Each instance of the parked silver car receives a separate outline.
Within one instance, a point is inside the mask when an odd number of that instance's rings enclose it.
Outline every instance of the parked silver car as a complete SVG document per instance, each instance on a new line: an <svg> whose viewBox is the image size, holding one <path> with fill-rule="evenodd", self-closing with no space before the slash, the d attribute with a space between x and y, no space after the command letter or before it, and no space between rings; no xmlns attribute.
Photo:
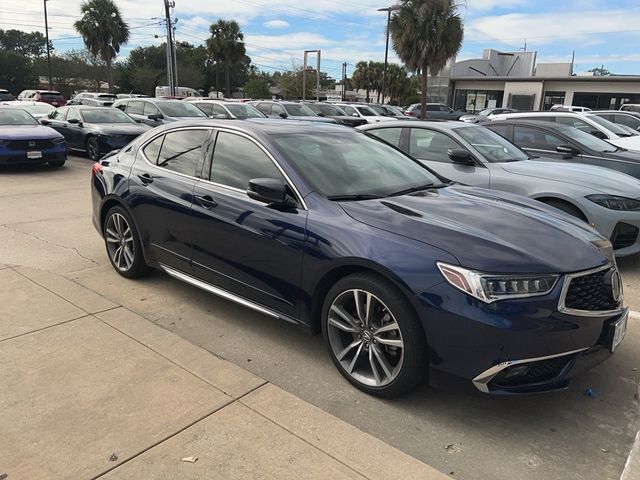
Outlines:
<svg viewBox="0 0 640 480"><path fill-rule="evenodd" d="M532 161L527 153L494 132L482 126L457 122L425 122L421 121L357 127L412 155L441 176L453 181L474 186L494 189L527 196L559 209L590 224L610 240L614 246L616 256L622 257L640 252L640 180L619 172L600 167L578 164Z"/></svg>

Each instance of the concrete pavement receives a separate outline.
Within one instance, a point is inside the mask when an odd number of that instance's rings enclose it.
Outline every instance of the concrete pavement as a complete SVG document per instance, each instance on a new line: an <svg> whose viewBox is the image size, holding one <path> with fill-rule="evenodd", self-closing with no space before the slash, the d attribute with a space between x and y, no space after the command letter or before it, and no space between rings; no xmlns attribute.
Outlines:
<svg viewBox="0 0 640 480"><path fill-rule="evenodd" d="M449 477L235 365L217 357L106 298L66 278L30 268L0 265L0 426L0 478L11 480L110 478L115 479L292 479L424 479L443 480ZM197 456L194 464L184 459Z"/></svg>

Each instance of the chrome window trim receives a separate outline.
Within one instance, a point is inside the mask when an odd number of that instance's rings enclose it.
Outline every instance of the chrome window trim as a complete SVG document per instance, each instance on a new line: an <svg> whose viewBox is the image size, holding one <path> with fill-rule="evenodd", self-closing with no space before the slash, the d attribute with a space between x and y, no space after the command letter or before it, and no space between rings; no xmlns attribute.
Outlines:
<svg viewBox="0 0 640 480"><path fill-rule="evenodd" d="M565 305L566 296L571 282L573 279L593 274L604 270L608 270L612 268L617 272L617 265L609 263L606 265L588 270L565 275L564 282L561 293L558 307L558 311L563 314L591 317L603 317L610 316L622 313L624 310L624 294L621 289L620 307L618 309L602 311L581 310L568 308Z"/></svg>
<svg viewBox="0 0 640 480"><path fill-rule="evenodd" d="M477 389L484 393L490 393L488 385L492 379L502 371L510 366L536 362L572 355L589 349L590 347L583 348L567 352L539 357L518 360L514 360L503 362L488 369L476 376L472 381L472 382Z"/></svg>
<svg viewBox="0 0 640 480"><path fill-rule="evenodd" d="M179 131L188 130L209 130L209 134L213 128L209 126L192 126L188 127L183 127L165 131L159 133L147 141L138 148L140 154L148 165L157 170L164 172L166 172L183 177L193 180L203 180L196 176L192 176L170 170L166 168L161 167L155 164L151 163L144 153L144 149L148 144L152 142L160 136Z"/></svg>
<svg viewBox="0 0 640 480"><path fill-rule="evenodd" d="M219 132L224 132L241 136L249 140L259 147L264 152L284 178L293 191L296 196L296 201L301 205L304 210L309 210L301 194L295 185L270 152L260 143L257 140L243 132L223 127L212 127ZM246 191L233 187L215 182L215 181L204 179L200 179L206 182L233 190L238 191L246 194ZM215 146L213 154L211 158L211 163L213 163L213 158L215 155Z"/></svg>

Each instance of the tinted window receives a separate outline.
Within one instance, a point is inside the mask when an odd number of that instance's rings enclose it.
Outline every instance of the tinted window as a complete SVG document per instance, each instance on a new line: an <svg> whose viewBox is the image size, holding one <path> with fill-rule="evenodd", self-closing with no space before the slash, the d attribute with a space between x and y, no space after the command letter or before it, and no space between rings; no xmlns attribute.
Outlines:
<svg viewBox="0 0 640 480"><path fill-rule="evenodd" d="M427 111L440 111L440 106L438 105L427 105L426 108ZM419 106L416 108L420 109L421 107Z"/></svg>
<svg viewBox="0 0 640 480"><path fill-rule="evenodd" d="M402 128L385 128L369 131L371 134L397 147L398 147L400 143L400 139L402 131Z"/></svg>
<svg viewBox="0 0 640 480"><path fill-rule="evenodd" d="M143 148L143 152L147 159L153 164L157 164L158 156L164 139L164 135L161 135L148 144Z"/></svg>
<svg viewBox="0 0 640 480"><path fill-rule="evenodd" d="M231 112L231 114L240 119L253 118L265 118L264 114L251 105L241 103L235 104L230 104L225 107Z"/></svg>
<svg viewBox="0 0 640 480"><path fill-rule="evenodd" d="M160 153L157 164L161 167L176 172L191 176L195 176L203 148L205 142L209 133L208 130L181 130L166 134Z"/></svg>
<svg viewBox="0 0 640 480"><path fill-rule="evenodd" d="M624 125L637 130L640 125L640 119L629 115L615 115L615 123Z"/></svg>
<svg viewBox="0 0 640 480"><path fill-rule="evenodd" d="M588 133L598 129L595 127L577 117L556 117L556 122L564 125L568 125L581 130Z"/></svg>
<svg viewBox="0 0 640 480"><path fill-rule="evenodd" d="M528 156L522 150L512 143L496 133L488 129L481 127L463 127L454 129L454 132L471 145L483 155L484 159L492 163L503 162L509 162L527 160Z"/></svg>
<svg viewBox="0 0 640 480"><path fill-rule="evenodd" d="M276 104L273 104L271 110L271 115L274 116L279 116L280 114L284 114L286 113L284 108L280 105ZM293 112L292 115L294 115Z"/></svg>
<svg viewBox="0 0 640 480"><path fill-rule="evenodd" d="M504 137L508 139L508 132L509 126L507 125L490 125L486 127Z"/></svg>
<svg viewBox="0 0 640 480"><path fill-rule="evenodd" d="M554 151L556 146L566 144L567 142L556 136L539 129L525 126L514 126L514 143L519 146L525 148L531 148L547 150Z"/></svg>
<svg viewBox="0 0 640 480"><path fill-rule="evenodd" d="M213 105L209 103L200 103L196 104L197 107L198 108L203 111L206 115L211 116L213 115Z"/></svg>
<svg viewBox="0 0 640 480"><path fill-rule="evenodd" d="M442 133L436 131L423 129L412 128L410 135L410 154L419 159L430 160L442 162L452 162L449 158L449 150L454 149L462 149L460 145L448 136Z"/></svg>
<svg viewBox="0 0 640 480"><path fill-rule="evenodd" d="M255 143L244 137L226 132L220 132L217 137L210 176L210 180L217 183L244 190L248 187L249 180L256 178L274 178L283 179L281 173L266 154Z"/></svg>
<svg viewBox="0 0 640 480"><path fill-rule="evenodd" d="M76 120L80 121L81 119L80 115L77 108L70 108L68 112L66 119L67 123L71 120Z"/></svg>
<svg viewBox="0 0 640 480"><path fill-rule="evenodd" d="M270 115L271 113L271 104L267 103L259 103L256 108L260 111L266 115Z"/></svg>
<svg viewBox="0 0 640 480"><path fill-rule="evenodd" d="M358 106L357 109L363 117L364 116L377 116L377 114L372 110L368 107L362 106Z"/></svg>
<svg viewBox="0 0 640 480"><path fill-rule="evenodd" d="M144 102L136 101L127 102L126 111L128 114L132 114L143 115Z"/></svg>
<svg viewBox="0 0 640 480"><path fill-rule="evenodd" d="M199 109L195 106L187 102L177 101L173 101L159 102L158 107L165 116L174 117L206 117L206 115Z"/></svg>
<svg viewBox="0 0 640 480"><path fill-rule="evenodd" d="M157 107L151 103L149 102L144 102L143 113L145 116L154 115L159 115L160 113Z"/></svg>

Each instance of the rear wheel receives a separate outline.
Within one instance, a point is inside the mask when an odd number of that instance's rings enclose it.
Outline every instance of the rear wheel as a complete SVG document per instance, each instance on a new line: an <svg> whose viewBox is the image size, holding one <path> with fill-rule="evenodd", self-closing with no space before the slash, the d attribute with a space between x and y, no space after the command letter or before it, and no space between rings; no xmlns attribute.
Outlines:
<svg viewBox="0 0 640 480"><path fill-rule="evenodd" d="M98 143L96 137L89 137L86 141L86 152L90 159L94 161L98 161L100 159L100 155Z"/></svg>
<svg viewBox="0 0 640 480"><path fill-rule="evenodd" d="M127 278L137 278L148 274L152 269L145 262L142 251L141 244L137 231L127 211L123 207L115 206L107 214L104 223L103 229L105 242L107 253L112 265L119 274Z"/></svg>
<svg viewBox="0 0 640 480"><path fill-rule="evenodd" d="M382 397L393 397L412 389L425 378L428 366L427 346L423 331L416 314L407 298L388 280L371 273L352 274L338 281L326 296L322 312L322 326L331 359L344 377L356 387L370 394Z"/></svg>

